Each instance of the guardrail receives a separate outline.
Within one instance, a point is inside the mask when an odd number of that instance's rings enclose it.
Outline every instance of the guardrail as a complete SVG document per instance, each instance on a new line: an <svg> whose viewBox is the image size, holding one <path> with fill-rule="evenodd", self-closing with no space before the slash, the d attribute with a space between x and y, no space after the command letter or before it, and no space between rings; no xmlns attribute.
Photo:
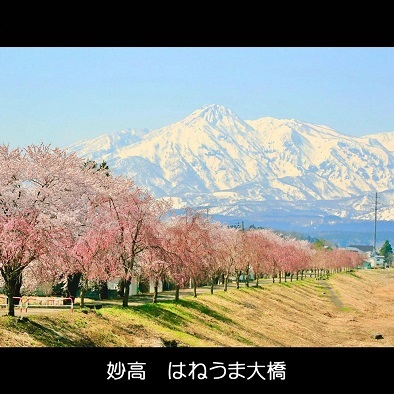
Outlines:
<svg viewBox="0 0 394 394"><path fill-rule="evenodd" d="M70 300L70 309L72 313L74 309L74 302L72 297L34 297L28 296L16 297L16 296L12 299L19 299L19 308L21 315L23 312L27 313L30 305L46 307L59 305L64 305L63 302L65 300ZM4 305L8 307L8 297L4 295L0 295L0 298L3 298L5 300Z"/></svg>

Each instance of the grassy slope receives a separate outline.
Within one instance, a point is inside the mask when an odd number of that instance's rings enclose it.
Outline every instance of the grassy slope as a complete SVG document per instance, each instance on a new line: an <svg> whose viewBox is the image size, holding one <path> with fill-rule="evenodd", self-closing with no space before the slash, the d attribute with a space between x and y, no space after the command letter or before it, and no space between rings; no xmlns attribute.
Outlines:
<svg viewBox="0 0 394 394"><path fill-rule="evenodd" d="M126 309L119 306L107 306L97 310L85 310L75 309L73 313L68 310L46 315L34 315L33 310L26 318L0 316L0 347L156 347L173 345L191 347L335 347L394 346L394 268L383 270L366 270L348 273L335 274L325 281L317 281L313 278L265 285L259 288L253 287L231 288L228 292L216 291L212 294L200 294L196 299L190 296L184 297L177 303L171 300L154 304L150 303L130 307ZM380 332L384 338L379 340L372 337Z"/></svg>

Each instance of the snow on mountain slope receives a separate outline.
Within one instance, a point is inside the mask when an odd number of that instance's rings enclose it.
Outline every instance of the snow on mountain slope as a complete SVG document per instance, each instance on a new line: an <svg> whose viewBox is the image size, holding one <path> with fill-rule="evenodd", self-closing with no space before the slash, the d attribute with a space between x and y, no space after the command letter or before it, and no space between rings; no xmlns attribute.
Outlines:
<svg viewBox="0 0 394 394"><path fill-rule="evenodd" d="M259 143L256 139L254 129L238 117L230 110L221 106L208 106L196 111L181 121L152 132L136 144L126 146L118 151L117 155L121 158L133 156L142 156L163 169L164 175L171 184L173 189L177 190L186 184L197 192L212 192L232 188L250 181L262 173L264 176L273 175L265 163L261 163L259 159Z"/></svg>
<svg viewBox="0 0 394 394"><path fill-rule="evenodd" d="M75 152L82 157L88 157L93 160L97 159L100 161L105 160L120 148L134 143L140 140L143 136L150 131L147 129L136 129L131 128L108 134L101 135L93 139L81 141L68 146L67 149Z"/></svg>
<svg viewBox="0 0 394 394"><path fill-rule="evenodd" d="M296 182L307 190L318 199L329 199L337 197L345 197L366 192L374 189L379 191L392 188L391 174L393 174L394 165L393 156L380 146L371 146L365 140L340 134L325 126L319 126L292 120L276 120L269 117L247 122L260 132L261 138L269 148L267 154L274 162L277 157L278 169L275 174L280 178L280 169L286 177L291 176L290 183Z"/></svg>
<svg viewBox="0 0 394 394"><path fill-rule="evenodd" d="M391 152L394 152L394 132L382 132L384 133L366 135L366 136L362 137L361 139L365 140L369 145L374 146L382 146L386 149Z"/></svg>
<svg viewBox="0 0 394 394"><path fill-rule="evenodd" d="M112 172L126 175L135 180L136 184L147 189L156 197L175 197L177 206L211 206L216 213L246 215L272 208L272 202L277 202L283 211L293 200L292 211L296 210L302 200L313 210L316 205L316 212L331 214L335 209L332 204L327 204L327 209L321 204L315 205L319 201L347 201L337 209L339 216L368 215L369 211L361 212L348 205L357 198L372 192L381 192L394 189L394 133L384 133L360 138L343 135L326 126L312 124L292 119L277 119L266 117L254 120L243 120L230 109L213 103L196 110L180 121L152 131L130 129L74 144L67 148L83 156L97 161L106 160Z"/></svg>

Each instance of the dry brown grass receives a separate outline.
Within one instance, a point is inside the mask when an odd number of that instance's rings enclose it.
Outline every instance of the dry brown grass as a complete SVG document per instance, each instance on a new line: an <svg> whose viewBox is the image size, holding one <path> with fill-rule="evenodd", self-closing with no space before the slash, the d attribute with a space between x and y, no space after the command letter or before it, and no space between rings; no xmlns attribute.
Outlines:
<svg viewBox="0 0 394 394"><path fill-rule="evenodd" d="M0 317L0 347L76 347L161 347L169 344L192 347L394 347L394 268L383 270L364 270L333 275L327 280L318 281L313 278L289 282L263 284L260 288L252 287L230 288L227 292L216 290L212 296L209 292L199 293L197 298L183 294L178 304L172 300L131 306L127 308L108 306L98 310L83 311L76 309L72 314L69 310L47 315L34 314L32 310L26 320L6 316ZM375 334L381 334L384 339L374 339Z"/></svg>

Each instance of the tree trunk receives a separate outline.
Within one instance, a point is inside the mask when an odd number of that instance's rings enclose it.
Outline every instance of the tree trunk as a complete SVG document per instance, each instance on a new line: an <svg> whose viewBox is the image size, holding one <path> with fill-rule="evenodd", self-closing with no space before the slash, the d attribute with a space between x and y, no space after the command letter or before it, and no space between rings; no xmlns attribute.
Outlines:
<svg viewBox="0 0 394 394"><path fill-rule="evenodd" d="M155 280L154 287L153 299L153 303L157 303L158 299L158 280Z"/></svg>
<svg viewBox="0 0 394 394"><path fill-rule="evenodd" d="M75 300L79 285L82 274L80 273L75 273L77 274L69 275L67 278L67 292L66 296L69 297L71 297L73 301Z"/></svg>
<svg viewBox="0 0 394 394"><path fill-rule="evenodd" d="M224 278L224 283L223 281L224 285L224 291L227 291L228 289L228 282L229 274L227 274Z"/></svg>
<svg viewBox="0 0 394 394"><path fill-rule="evenodd" d="M83 308L84 308L85 304L84 302L86 291L85 285L81 287L80 296L80 307Z"/></svg>
<svg viewBox="0 0 394 394"><path fill-rule="evenodd" d="M14 300L13 296L14 292L14 290L10 290L10 292L8 294L8 315L11 316L15 316Z"/></svg>
<svg viewBox="0 0 394 394"><path fill-rule="evenodd" d="M194 296L196 299L197 295L197 284L195 280L193 280L193 288Z"/></svg>
<svg viewBox="0 0 394 394"><path fill-rule="evenodd" d="M81 290L80 291L80 307L83 308L85 307L85 297L87 290L88 292L89 281L87 280L88 279L82 278L80 286Z"/></svg>
<svg viewBox="0 0 394 394"><path fill-rule="evenodd" d="M117 294L121 297L123 298L124 296L124 288L125 282L123 278L118 282L117 288L118 286L118 289Z"/></svg>
<svg viewBox="0 0 394 394"><path fill-rule="evenodd" d="M175 294L175 300L176 302L179 301L180 287L179 285L176 285Z"/></svg>
<svg viewBox="0 0 394 394"><path fill-rule="evenodd" d="M124 281L124 292L122 306L124 307L128 307L129 296L131 280L129 279Z"/></svg>
<svg viewBox="0 0 394 394"><path fill-rule="evenodd" d="M22 285L22 272L17 278L16 280L15 287L14 297L22 297L21 290L20 292ZM19 305L20 301L20 299L18 298L16 299L14 299L14 305Z"/></svg>
<svg viewBox="0 0 394 394"><path fill-rule="evenodd" d="M3 277L5 286L5 293L8 298L8 316L15 316L15 297L20 297L20 291L22 280L22 269L23 268L19 267L15 269L0 270ZM19 305L19 299L17 299L18 303Z"/></svg>
<svg viewBox="0 0 394 394"><path fill-rule="evenodd" d="M5 281L5 287L6 293L8 297L8 315L11 316L15 316L15 302L14 297L18 287L18 277L19 276L15 277L16 276L11 274L7 281ZM19 299L18 302L19 304Z"/></svg>
<svg viewBox="0 0 394 394"><path fill-rule="evenodd" d="M215 278L216 279L214 275L212 278L210 292L212 295L214 291Z"/></svg>
<svg viewBox="0 0 394 394"><path fill-rule="evenodd" d="M108 289L108 285L106 281L102 281L101 283L100 281L100 285L99 294L100 300L108 299L109 298Z"/></svg>
<svg viewBox="0 0 394 394"><path fill-rule="evenodd" d="M273 265L272 275L273 283L275 283L276 269L276 263L274 260Z"/></svg>
<svg viewBox="0 0 394 394"><path fill-rule="evenodd" d="M14 303L14 299L12 293L8 295L8 315L11 316L15 316Z"/></svg>
<svg viewBox="0 0 394 394"><path fill-rule="evenodd" d="M236 273L236 288L239 289L240 285L240 281L239 277L240 279L240 274Z"/></svg>

